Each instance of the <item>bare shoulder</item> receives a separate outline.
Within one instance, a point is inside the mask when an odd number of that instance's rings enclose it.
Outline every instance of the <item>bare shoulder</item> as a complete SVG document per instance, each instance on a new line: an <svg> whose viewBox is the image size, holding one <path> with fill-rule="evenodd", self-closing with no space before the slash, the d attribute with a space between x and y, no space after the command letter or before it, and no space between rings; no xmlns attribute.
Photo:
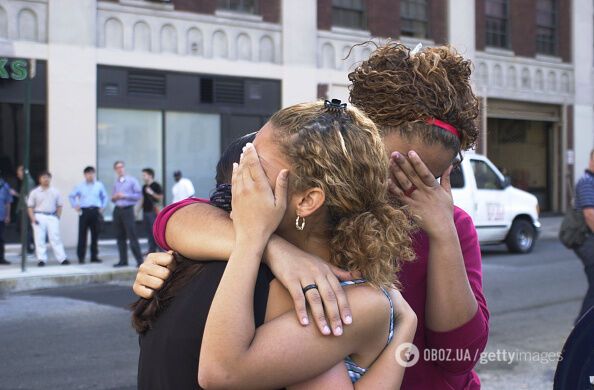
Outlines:
<svg viewBox="0 0 594 390"><path fill-rule="evenodd" d="M385 323L389 321L390 313L390 306L389 301L385 293L378 288L365 283L360 285L346 286L345 291L350 304L353 315L360 319L367 317L372 320L371 323L378 323L385 327Z"/></svg>

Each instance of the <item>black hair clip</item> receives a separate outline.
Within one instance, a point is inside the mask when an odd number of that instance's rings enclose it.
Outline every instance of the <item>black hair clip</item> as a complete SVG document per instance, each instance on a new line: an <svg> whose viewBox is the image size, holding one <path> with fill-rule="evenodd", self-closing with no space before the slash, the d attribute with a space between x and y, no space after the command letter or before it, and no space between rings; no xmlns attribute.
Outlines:
<svg viewBox="0 0 594 390"><path fill-rule="evenodd" d="M332 99L331 101L329 100L325 100L324 105L324 107L328 110L332 112L336 112L337 113L346 111L347 104L345 103L341 103L341 100L337 99Z"/></svg>

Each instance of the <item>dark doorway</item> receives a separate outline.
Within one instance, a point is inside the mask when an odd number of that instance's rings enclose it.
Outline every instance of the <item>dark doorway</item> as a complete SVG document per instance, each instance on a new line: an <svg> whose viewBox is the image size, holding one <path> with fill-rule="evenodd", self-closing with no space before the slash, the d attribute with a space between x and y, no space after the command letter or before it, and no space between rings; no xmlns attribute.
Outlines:
<svg viewBox="0 0 594 390"><path fill-rule="evenodd" d="M554 122L502 119L488 118L488 156L504 175L510 176L512 185L520 189L531 193L537 197L541 211L550 211L552 207L552 193L554 185L552 178L553 165L555 161L551 154L554 132Z"/></svg>

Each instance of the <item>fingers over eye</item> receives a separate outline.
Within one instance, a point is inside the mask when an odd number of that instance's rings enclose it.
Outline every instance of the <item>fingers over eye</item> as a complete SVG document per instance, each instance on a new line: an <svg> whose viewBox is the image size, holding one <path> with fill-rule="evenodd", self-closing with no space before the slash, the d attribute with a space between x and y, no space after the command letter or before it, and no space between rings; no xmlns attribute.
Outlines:
<svg viewBox="0 0 594 390"><path fill-rule="evenodd" d="M400 164L392 161L390 164L391 172L391 176L392 183L398 187L403 190L409 189L413 184L407 175L403 170Z"/></svg>
<svg viewBox="0 0 594 390"><path fill-rule="evenodd" d="M410 184L409 185L405 185L400 178L403 176L401 175L398 176L401 188L405 190L409 188L413 185L418 188L424 184L420 177L418 175L411 163L409 158L408 158L400 154L400 158L396 158L396 162L400 169L404 174L404 175Z"/></svg>
<svg viewBox="0 0 594 390"><path fill-rule="evenodd" d="M247 143L244 149L244 158L242 163L246 163L245 164L252 180L258 183L267 183L267 178L264 171L262 166L256 149L253 144Z"/></svg>
<svg viewBox="0 0 594 390"><path fill-rule="evenodd" d="M408 154L408 159L414 170L416 174L426 186L433 186L436 182L435 177L427 167L415 151L410 151Z"/></svg>

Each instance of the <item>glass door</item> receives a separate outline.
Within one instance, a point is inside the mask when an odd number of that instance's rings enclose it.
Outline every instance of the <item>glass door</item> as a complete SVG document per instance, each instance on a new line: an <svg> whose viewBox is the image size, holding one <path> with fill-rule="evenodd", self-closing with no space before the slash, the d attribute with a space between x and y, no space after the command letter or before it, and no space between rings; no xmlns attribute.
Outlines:
<svg viewBox="0 0 594 390"><path fill-rule="evenodd" d="M173 176L174 171L180 170L183 176L192 182L196 192L194 196L208 198L215 185L216 166L220 156L221 140L221 122L219 114L166 112L165 120L166 124L165 139L166 160L165 169L165 200L167 204L171 203L172 195L172 188L175 183Z"/></svg>

